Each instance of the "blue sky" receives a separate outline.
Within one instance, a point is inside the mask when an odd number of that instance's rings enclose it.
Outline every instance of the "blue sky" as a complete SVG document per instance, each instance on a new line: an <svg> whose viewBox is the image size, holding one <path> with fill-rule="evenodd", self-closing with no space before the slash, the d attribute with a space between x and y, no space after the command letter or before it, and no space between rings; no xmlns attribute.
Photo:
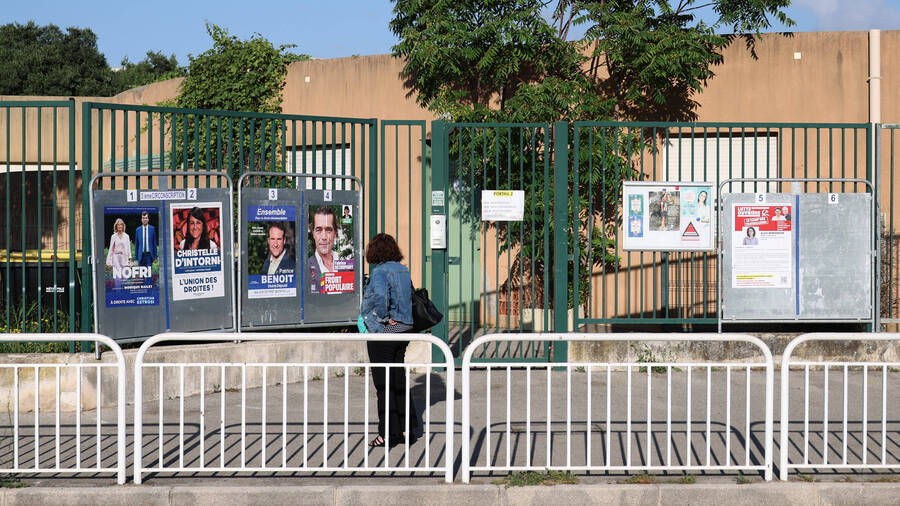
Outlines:
<svg viewBox="0 0 900 506"><path fill-rule="evenodd" d="M327 58L388 53L396 40L388 29L393 4L387 0L356 0L332 1L312 0L243 2L196 0L139 2L98 0L27 0L23 1L5 0L0 15L0 24L33 20L39 24L56 24L63 28L74 26L91 28L98 35L98 45L110 65L117 66L125 55L133 62L140 61L148 50L159 51L166 55L175 54L180 64L188 64L188 54L200 54L212 45L204 27L206 20L224 27L242 39L258 32L275 44L297 44L295 52L306 53L318 58ZM900 0L795 0L787 12L797 22L794 31L900 29Z"/></svg>

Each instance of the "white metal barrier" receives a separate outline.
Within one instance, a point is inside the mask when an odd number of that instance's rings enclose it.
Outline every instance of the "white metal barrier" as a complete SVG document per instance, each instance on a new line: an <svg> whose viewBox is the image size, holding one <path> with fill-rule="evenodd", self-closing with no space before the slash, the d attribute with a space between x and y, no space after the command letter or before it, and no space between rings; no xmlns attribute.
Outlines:
<svg viewBox="0 0 900 506"><path fill-rule="evenodd" d="M462 481L468 483L472 471L568 470L573 471L699 471L742 470L763 471L767 480L772 478L772 449L774 374L772 354L763 342L754 336L729 334L495 334L479 337L465 350L462 368ZM764 360L742 363L716 362L703 363L647 362L538 363L523 361L473 362L473 354L480 347L503 341L521 342L548 341L711 342L745 343L756 348ZM472 397L474 369L484 370L484 411L473 412ZM753 424L764 423L761 436L753 436ZM491 397L505 399L505 405L493 403ZM483 454L483 465L477 465L478 453ZM481 451L472 451L473 438ZM473 424L480 425L473 433ZM499 377L501 385L493 383Z"/></svg>
<svg viewBox="0 0 900 506"><path fill-rule="evenodd" d="M115 363L67 363L39 362L0 364L0 375L10 381L11 397L9 408L9 435L0 435L0 473L79 473L83 474L116 473L119 485L125 483L126 455L126 428L125 407L126 379L125 360L121 349L111 338L97 334L55 333L54 334L0 334L0 342L36 342L89 341L109 347L116 356ZM115 407L103 406L104 371L115 373L116 398ZM30 354L26 356L54 358L54 354ZM90 388L94 389L93 396L86 391ZM115 411L104 415L104 409Z"/></svg>
<svg viewBox="0 0 900 506"><path fill-rule="evenodd" d="M900 427L897 381L900 377L897 369L900 365L898 361L871 361L799 360L792 357L796 347L809 342L856 341L870 343L900 341L900 335L879 333L815 333L799 336L790 342L782 356L780 391L780 478L786 481L790 469L820 469L851 470L900 469L900 445L896 437ZM802 379L802 390L798 387L794 389L803 399L792 400L791 379L795 382ZM795 439L790 438L791 423L799 423L802 418L802 438L798 427ZM811 415L809 405L821 398L821 408ZM810 381L814 375L821 375L821 380ZM872 403L870 389L876 392ZM892 390L888 385L892 379L895 385Z"/></svg>
<svg viewBox="0 0 900 506"><path fill-rule="evenodd" d="M277 333L171 333L154 336L142 345L135 360L135 459L135 483L141 483L142 475L151 472L417 472L444 472L447 483L453 480L453 432L454 366L452 353L446 343L430 335ZM145 354L153 345L165 341L317 341L370 342L404 340L426 342L441 349L445 362L395 364L314 362L290 363L144 363ZM368 447L369 442L377 433L377 410L370 384L373 368L403 368L407 392L413 387L411 380L423 382L424 404L421 427L424 441L415 445L407 418L404 442L397 449ZM159 400L145 409L143 395L147 370L155 371ZM247 388L247 375L261 373L261 387ZM199 384L199 395L185 396L186 381ZM144 441L144 430L155 426L155 441ZM166 399L166 386L175 381L178 387L172 398ZM443 398L431 394L438 389L443 378ZM441 400L445 403L443 420L438 409ZM148 423L147 417L156 412L156 423ZM329 380L338 382L338 389L329 389ZM226 387L232 380L241 386L234 388ZM442 424L442 430L432 430L432 426ZM144 460L145 445L149 450Z"/></svg>

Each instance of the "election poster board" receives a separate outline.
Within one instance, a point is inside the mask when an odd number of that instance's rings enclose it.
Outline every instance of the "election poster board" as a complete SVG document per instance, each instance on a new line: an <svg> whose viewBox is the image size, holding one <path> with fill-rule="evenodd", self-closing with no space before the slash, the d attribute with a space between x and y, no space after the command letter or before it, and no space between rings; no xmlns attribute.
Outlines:
<svg viewBox="0 0 900 506"><path fill-rule="evenodd" d="M230 189L213 188L98 190L91 187L93 231L92 235L95 329L117 340L137 340L167 331L225 330L234 328L232 227Z"/></svg>
<svg viewBox="0 0 900 506"><path fill-rule="evenodd" d="M302 209L302 191L289 188L271 188L243 187L241 191L241 223L239 227L241 251L240 279L241 291L241 327L247 329L262 327L276 328L297 327L302 323L303 308L301 279L304 254L300 245L305 244ZM305 184L298 183L301 189Z"/></svg>
<svg viewBox="0 0 900 506"><path fill-rule="evenodd" d="M221 227L222 207L220 202L177 203L171 205L172 238L169 249L172 269L173 301L220 298L225 297L225 281L223 257L221 250Z"/></svg>
<svg viewBox="0 0 900 506"><path fill-rule="evenodd" d="M714 247L715 226L714 189L713 183L628 181L623 183L622 213L623 233L623 249L627 251L712 251Z"/></svg>
<svg viewBox="0 0 900 506"><path fill-rule="evenodd" d="M788 203L770 204L751 204L733 203L731 209L733 226L731 232L732 259L731 284L732 288L792 288L792 268L793 242L792 225L793 205Z"/></svg>
<svg viewBox="0 0 900 506"><path fill-rule="evenodd" d="M310 325L333 323L338 324L355 323L358 317L362 298L362 271L363 263L361 237L362 231L360 219L359 192L346 190L325 190L305 189L303 193L303 276L301 293L303 304L303 324Z"/></svg>

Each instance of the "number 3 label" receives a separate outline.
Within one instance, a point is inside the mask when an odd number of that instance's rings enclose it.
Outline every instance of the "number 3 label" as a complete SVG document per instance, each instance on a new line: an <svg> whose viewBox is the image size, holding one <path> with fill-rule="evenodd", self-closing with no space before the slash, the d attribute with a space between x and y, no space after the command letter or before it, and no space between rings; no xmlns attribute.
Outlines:
<svg viewBox="0 0 900 506"><path fill-rule="evenodd" d="M278 189L273 188L268 190L268 200L277 200Z"/></svg>

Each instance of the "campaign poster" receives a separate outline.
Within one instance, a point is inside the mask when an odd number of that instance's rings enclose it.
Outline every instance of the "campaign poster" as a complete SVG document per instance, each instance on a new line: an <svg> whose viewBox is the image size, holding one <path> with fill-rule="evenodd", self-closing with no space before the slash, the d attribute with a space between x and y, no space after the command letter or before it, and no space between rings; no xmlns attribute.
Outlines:
<svg viewBox="0 0 900 506"><path fill-rule="evenodd" d="M355 256L353 234L353 207L346 205L313 205L308 207L309 231L307 241L307 251L312 252L306 261L309 274L309 289L311 294L331 294L352 293L356 290L355 275Z"/></svg>
<svg viewBox="0 0 900 506"><path fill-rule="evenodd" d="M173 242L170 246L173 275L173 300L186 300L221 297L225 295L225 280L221 247L221 202L204 203L171 204L173 235Z"/></svg>
<svg viewBox="0 0 900 506"><path fill-rule="evenodd" d="M295 297L297 293L296 250L295 252L296 210L295 206L248 206L247 287L248 299Z"/></svg>
<svg viewBox="0 0 900 506"><path fill-rule="evenodd" d="M664 251L709 251L713 249L714 228L711 220L712 188L711 183L630 181L623 184L623 210L622 214L623 238L623 248L628 251L641 250Z"/></svg>
<svg viewBox="0 0 900 506"><path fill-rule="evenodd" d="M106 307L145 306L159 305L160 300L158 251L159 247L157 230L159 225L159 210L153 207L104 207L104 235L105 239L104 254L105 261L104 266L105 300Z"/></svg>
<svg viewBox="0 0 900 506"><path fill-rule="evenodd" d="M732 257L732 288L791 288L792 223L791 218L793 210L791 204L733 204Z"/></svg>

